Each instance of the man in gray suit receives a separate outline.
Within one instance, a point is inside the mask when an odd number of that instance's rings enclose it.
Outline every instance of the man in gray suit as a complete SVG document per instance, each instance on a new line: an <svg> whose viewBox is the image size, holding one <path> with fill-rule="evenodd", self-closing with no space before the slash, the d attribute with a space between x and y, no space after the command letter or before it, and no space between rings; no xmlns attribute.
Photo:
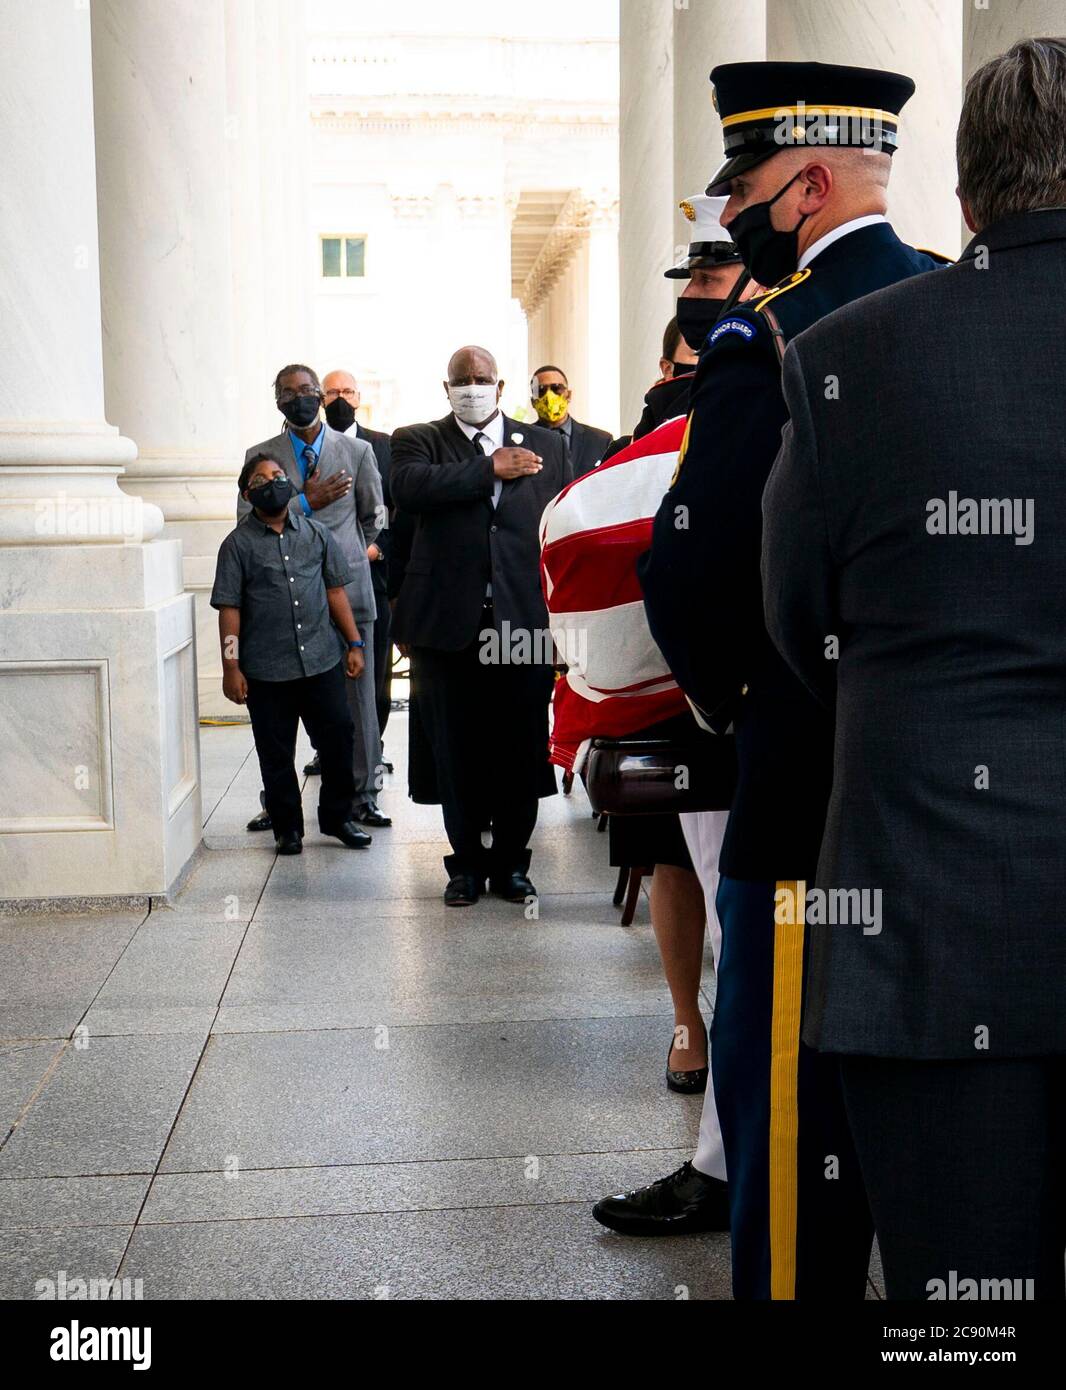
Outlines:
<svg viewBox="0 0 1066 1390"><path fill-rule="evenodd" d="M279 371L274 384L276 402L288 425L281 434L249 448L245 461L259 454L273 459L282 467L296 491L289 508L320 521L333 533L352 569L353 579L345 589L365 647L363 676L346 682L346 692L355 730L353 773L357 790L353 818L365 826L380 827L392 824L376 805L381 747L376 708L373 657L375 599L367 550L386 523L381 481L371 446L368 442L339 433L320 420L323 390L315 371L302 364L292 364ZM270 819L265 811L249 822L249 830L270 829ZM251 510L244 499L238 499L237 516L239 521Z"/></svg>
<svg viewBox="0 0 1066 1390"><path fill-rule="evenodd" d="M876 1225L889 1298L999 1297L1063 1299L1066 1214L1062 1193L1066 1143L1066 920L1062 910L1066 825L1066 463L1061 420L1066 361L1066 39L1033 39L984 65L969 81L958 133L959 197L974 238L957 265L879 291L830 315L798 337L785 354L785 390L791 421L764 494L763 576L767 626L781 653L810 689L836 712L834 781L815 888L805 896L813 949L803 1037L814 1048L841 1056L846 1105Z"/></svg>

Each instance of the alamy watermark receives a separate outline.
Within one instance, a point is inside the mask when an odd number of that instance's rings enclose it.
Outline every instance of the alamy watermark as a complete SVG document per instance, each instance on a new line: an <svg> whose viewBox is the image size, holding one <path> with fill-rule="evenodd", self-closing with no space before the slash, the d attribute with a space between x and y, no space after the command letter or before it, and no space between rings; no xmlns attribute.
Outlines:
<svg viewBox="0 0 1066 1390"><path fill-rule="evenodd" d="M787 886L779 886L775 891L775 923L779 925L837 925L861 927L864 935L879 935L882 929L882 889L812 889L802 892L805 886L801 881L797 889Z"/></svg>
<svg viewBox="0 0 1066 1390"><path fill-rule="evenodd" d="M1030 1301L1035 1299L1035 1279L1009 1278L960 1278L957 1271L949 1270L947 1279L934 1278L927 1281L926 1286L929 1301Z"/></svg>
<svg viewBox="0 0 1066 1390"><path fill-rule="evenodd" d="M552 666L559 660L568 666L583 670L587 668L587 630L582 628L566 628L561 630L555 639L549 628L528 629L512 626L508 620L503 620L499 628L482 630L478 661L485 665L535 665Z"/></svg>
<svg viewBox="0 0 1066 1390"><path fill-rule="evenodd" d="M144 540L144 499L120 492L110 497L77 497L61 491L54 496L39 499L35 507L34 526L35 534L42 538L66 537L79 538L119 538L128 543L138 543Z"/></svg>
<svg viewBox="0 0 1066 1390"><path fill-rule="evenodd" d="M926 528L929 535L1000 535L1013 536L1015 545L1030 546L1034 538L1034 499L1008 498L960 498L956 490L950 490L946 499L932 498L926 504L927 515Z"/></svg>
<svg viewBox="0 0 1066 1390"><path fill-rule="evenodd" d="M127 1301L143 1299L143 1279L117 1278L106 1276L96 1276L85 1278L70 1276L66 1270L59 1270L55 1278L44 1276L35 1281L35 1299L47 1301Z"/></svg>

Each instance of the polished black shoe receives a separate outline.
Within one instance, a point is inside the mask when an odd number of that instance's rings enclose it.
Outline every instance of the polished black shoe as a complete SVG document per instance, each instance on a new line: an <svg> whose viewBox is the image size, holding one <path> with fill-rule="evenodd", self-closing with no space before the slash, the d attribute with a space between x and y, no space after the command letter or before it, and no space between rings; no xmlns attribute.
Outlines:
<svg viewBox="0 0 1066 1390"><path fill-rule="evenodd" d="M305 775L311 776L316 775L321 775L320 756L316 753L311 761L303 769Z"/></svg>
<svg viewBox="0 0 1066 1390"><path fill-rule="evenodd" d="M369 800L356 808L352 818L362 824L382 828L390 827L393 821L381 811L374 800Z"/></svg>
<svg viewBox="0 0 1066 1390"><path fill-rule="evenodd" d="M348 848L364 848L372 844L372 836L361 829L352 819L338 826L331 828L321 827L323 834L340 839Z"/></svg>
<svg viewBox="0 0 1066 1390"><path fill-rule="evenodd" d="M302 853L302 837L297 831L289 831L277 836L275 841L277 855L298 855Z"/></svg>
<svg viewBox="0 0 1066 1390"><path fill-rule="evenodd" d="M477 902L483 888L483 881L478 879L475 874L460 872L451 876L444 893L444 901L446 905L455 907L470 905Z"/></svg>
<svg viewBox="0 0 1066 1390"><path fill-rule="evenodd" d="M270 830L273 828L272 821L269 813L264 810L250 820L246 825L246 829L251 832L256 832Z"/></svg>
<svg viewBox="0 0 1066 1390"><path fill-rule="evenodd" d="M728 1185L723 1181L702 1175L687 1161L675 1172L641 1189L604 1198L593 1207L593 1216L602 1225L622 1234L644 1236L674 1235L713 1231L727 1231L729 1227Z"/></svg>
<svg viewBox="0 0 1066 1390"><path fill-rule="evenodd" d="M537 890L527 875L521 871L516 871L501 877L493 876L490 880L490 890L496 895L510 902L523 903L528 899L537 897Z"/></svg>
<svg viewBox="0 0 1066 1390"><path fill-rule="evenodd" d="M669 1062L674 1049L674 1038L672 1037L668 1053L666 1072L666 1082L669 1089L682 1094L700 1094L706 1091L709 1073L709 1066L688 1070L674 1070L670 1068ZM706 1028L704 1028L704 1038L706 1047Z"/></svg>

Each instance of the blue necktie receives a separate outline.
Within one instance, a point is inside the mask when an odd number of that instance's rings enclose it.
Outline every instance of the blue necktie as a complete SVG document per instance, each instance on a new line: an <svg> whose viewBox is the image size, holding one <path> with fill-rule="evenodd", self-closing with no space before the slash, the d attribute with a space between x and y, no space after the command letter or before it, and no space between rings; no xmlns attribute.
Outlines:
<svg viewBox="0 0 1066 1390"><path fill-rule="evenodd" d="M315 451L310 445L306 445L303 451L304 467L304 480L314 472L315 464L316 460Z"/></svg>

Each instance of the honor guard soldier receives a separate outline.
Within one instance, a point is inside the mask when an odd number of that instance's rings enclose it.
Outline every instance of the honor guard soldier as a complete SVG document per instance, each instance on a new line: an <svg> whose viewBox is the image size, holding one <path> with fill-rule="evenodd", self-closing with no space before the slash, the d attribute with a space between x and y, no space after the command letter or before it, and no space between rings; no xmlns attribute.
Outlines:
<svg viewBox="0 0 1066 1390"><path fill-rule="evenodd" d="M781 361L787 341L840 305L938 265L937 259L901 243L886 219L886 187L902 109L915 85L900 74L837 65L769 62L720 65L710 74L724 132L726 159L705 191L729 197L722 219L752 277L767 292L724 313L706 335L692 391L688 427L673 485L663 499L641 572L650 627L674 675L704 722L717 730L735 729L740 775L721 854L717 905L723 936L711 1046L712 1078L726 1150L735 1298L864 1297L872 1224L842 1105L835 1059L800 1044L806 881L814 879L832 772L832 720L780 658L765 629L760 576L761 496L788 419L781 386ZM685 1164L673 1193L670 1178L625 1198L642 1207L646 1232L661 1211L663 1234L700 1228L698 1172Z"/></svg>

